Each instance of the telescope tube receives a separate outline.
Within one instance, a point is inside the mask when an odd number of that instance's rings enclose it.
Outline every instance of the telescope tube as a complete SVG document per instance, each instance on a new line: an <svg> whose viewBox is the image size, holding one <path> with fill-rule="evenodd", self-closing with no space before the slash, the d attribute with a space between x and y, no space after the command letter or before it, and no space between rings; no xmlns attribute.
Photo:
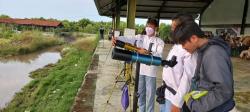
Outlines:
<svg viewBox="0 0 250 112"><path fill-rule="evenodd" d="M160 66L162 61L161 58L150 55L146 55L135 53L137 52L132 52L132 60L130 61L134 62L138 62L143 63L149 65L153 65Z"/></svg>
<svg viewBox="0 0 250 112"><path fill-rule="evenodd" d="M119 47L124 48L131 51L138 51L139 49L139 48L128 43L123 42L119 40L116 40L116 44L115 45Z"/></svg>
<svg viewBox="0 0 250 112"><path fill-rule="evenodd" d="M132 59L132 52L129 51L116 48L114 48L112 52L112 56L111 54L112 59L123 61L131 61Z"/></svg>
<svg viewBox="0 0 250 112"><path fill-rule="evenodd" d="M124 61L128 61L137 62L143 63L149 65L154 65L158 66L162 65L162 61L160 57L152 56L153 55L148 55L138 54L138 53L125 50L121 50L121 49L114 48L112 54L112 59Z"/></svg>

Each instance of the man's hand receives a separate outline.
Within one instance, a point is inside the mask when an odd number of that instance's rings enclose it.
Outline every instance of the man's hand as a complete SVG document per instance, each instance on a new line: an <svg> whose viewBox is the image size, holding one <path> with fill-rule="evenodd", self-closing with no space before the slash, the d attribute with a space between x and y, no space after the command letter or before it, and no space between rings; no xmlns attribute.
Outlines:
<svg viewBox="0 0 250 112"><path fill-rule="evenodd" d="M139 48L137 52L140 54L144 54L147 55L151 53L145 49L141 48Z"/></svg>
<svg viewBox="0 0 250 112"><path fill-rule="evenodd" d="M172 105L171 108L171 112L180 112L181 111L180 108L174 105Z"/></svg>
<svg viewBox="0 0 250 112"><path fill-rule="evenodd" d="M117 38L113 36L112 37L112 45L115 46Z"/></svg>

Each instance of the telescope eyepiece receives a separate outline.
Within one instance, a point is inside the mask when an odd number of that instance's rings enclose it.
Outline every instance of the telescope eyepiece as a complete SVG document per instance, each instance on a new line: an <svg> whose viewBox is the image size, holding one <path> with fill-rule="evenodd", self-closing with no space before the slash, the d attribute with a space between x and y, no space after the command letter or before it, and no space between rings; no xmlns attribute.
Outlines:
<svg viewBox="0 0 250 112"><path fill-rule="evenodd" d="M162 60L162 66L165 66L166 65L170 67L174 67L177 63L176 59L177 61L177 57L176 56L172 56L171 60Z"/></svg>
<svg viewBox="0 0 250 112"><path fill-rule="evenodd" d="M177 59L178 58L174 55L173 57L172 55L171 61L176 61Z"/></svg>

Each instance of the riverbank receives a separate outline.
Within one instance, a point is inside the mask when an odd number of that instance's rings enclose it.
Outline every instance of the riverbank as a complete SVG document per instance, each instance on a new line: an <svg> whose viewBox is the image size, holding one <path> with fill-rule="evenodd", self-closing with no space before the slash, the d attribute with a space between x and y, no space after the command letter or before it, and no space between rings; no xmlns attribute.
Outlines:
<svg viewBox="0 0 250 112"><path fill-rule="evenodd" d="M43 67L49 64L54 64L58 62L61 59L60 50L58 50L60 46L56 46L58 47L52 47L48 49L44 49L40 51L31 53L25 55L13 56L4 58L0 58L0 92L0 109L2 108L12 100L16 92L20 92L20 90L32 80L29 76L31 72Z"/></svg>
<svg viewBox="0 0 250 112"><path fill-rule="evenodd" d="M63 58L56 64L52 65L49 65L42 69L32 72L32 76L34 79L27 85L22 89L22 92L17 93L13 100L9 103L7 107L2 110L7 112L24 111L32 112L35 111L41 111L46 112L50 111L63 112L69 111L74 101L77 92L82 83L83 78L91 61L92 55L95 48L97 44L97 38L91 37L82 38L71 44L66 46L62 51Z"/></svg>
<svg viewBox="0 0 250 112"><path fill-rule="evenodd" d="M0 57L17 55L30 53L36 51L38 51L42 49L57 45L61 45L65 42L63 40L55 36L51 35L45 35L41 32L35 31L25 31L20 33L14 34L9 37L4 38L0 38Z"/></svg>

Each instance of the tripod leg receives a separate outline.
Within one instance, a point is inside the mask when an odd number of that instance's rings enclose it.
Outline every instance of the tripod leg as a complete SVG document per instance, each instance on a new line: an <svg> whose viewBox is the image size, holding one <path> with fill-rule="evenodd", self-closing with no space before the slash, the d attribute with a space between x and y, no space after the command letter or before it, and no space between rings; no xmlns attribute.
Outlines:
<svg viewBox="0 0 250 112"><path fill-rule="evenodd" d="M107 103L109 103L109 99L110 100L113 93L114 89L116 86L117 82L121 82L119 81L115 81L115 83L111 90L110 94L107 100ZM123 68L116 77L116 80L120 75L121 77L121 75L125 70L125 68Z"/></svg>
<svg viewBox="0 0 250 112"><path fill-rule="evenodd" d="M112 48L112 45L111 45L108 53L105 59L104 64L105 64L110 53Z"/></svg>
<svg viewBox="0 0 250 112"><path fill-rule="evenodd" d="M103 40L103 49L104 47L104 38Z"/></svg>
<svg viewBox="0 0 250 112"><path fill-rule="evenodd" d="M120 71L119 75L117 75L115 79L117 80L115 81L118 81L118 77L124 72L124 68Z"/></svg>

